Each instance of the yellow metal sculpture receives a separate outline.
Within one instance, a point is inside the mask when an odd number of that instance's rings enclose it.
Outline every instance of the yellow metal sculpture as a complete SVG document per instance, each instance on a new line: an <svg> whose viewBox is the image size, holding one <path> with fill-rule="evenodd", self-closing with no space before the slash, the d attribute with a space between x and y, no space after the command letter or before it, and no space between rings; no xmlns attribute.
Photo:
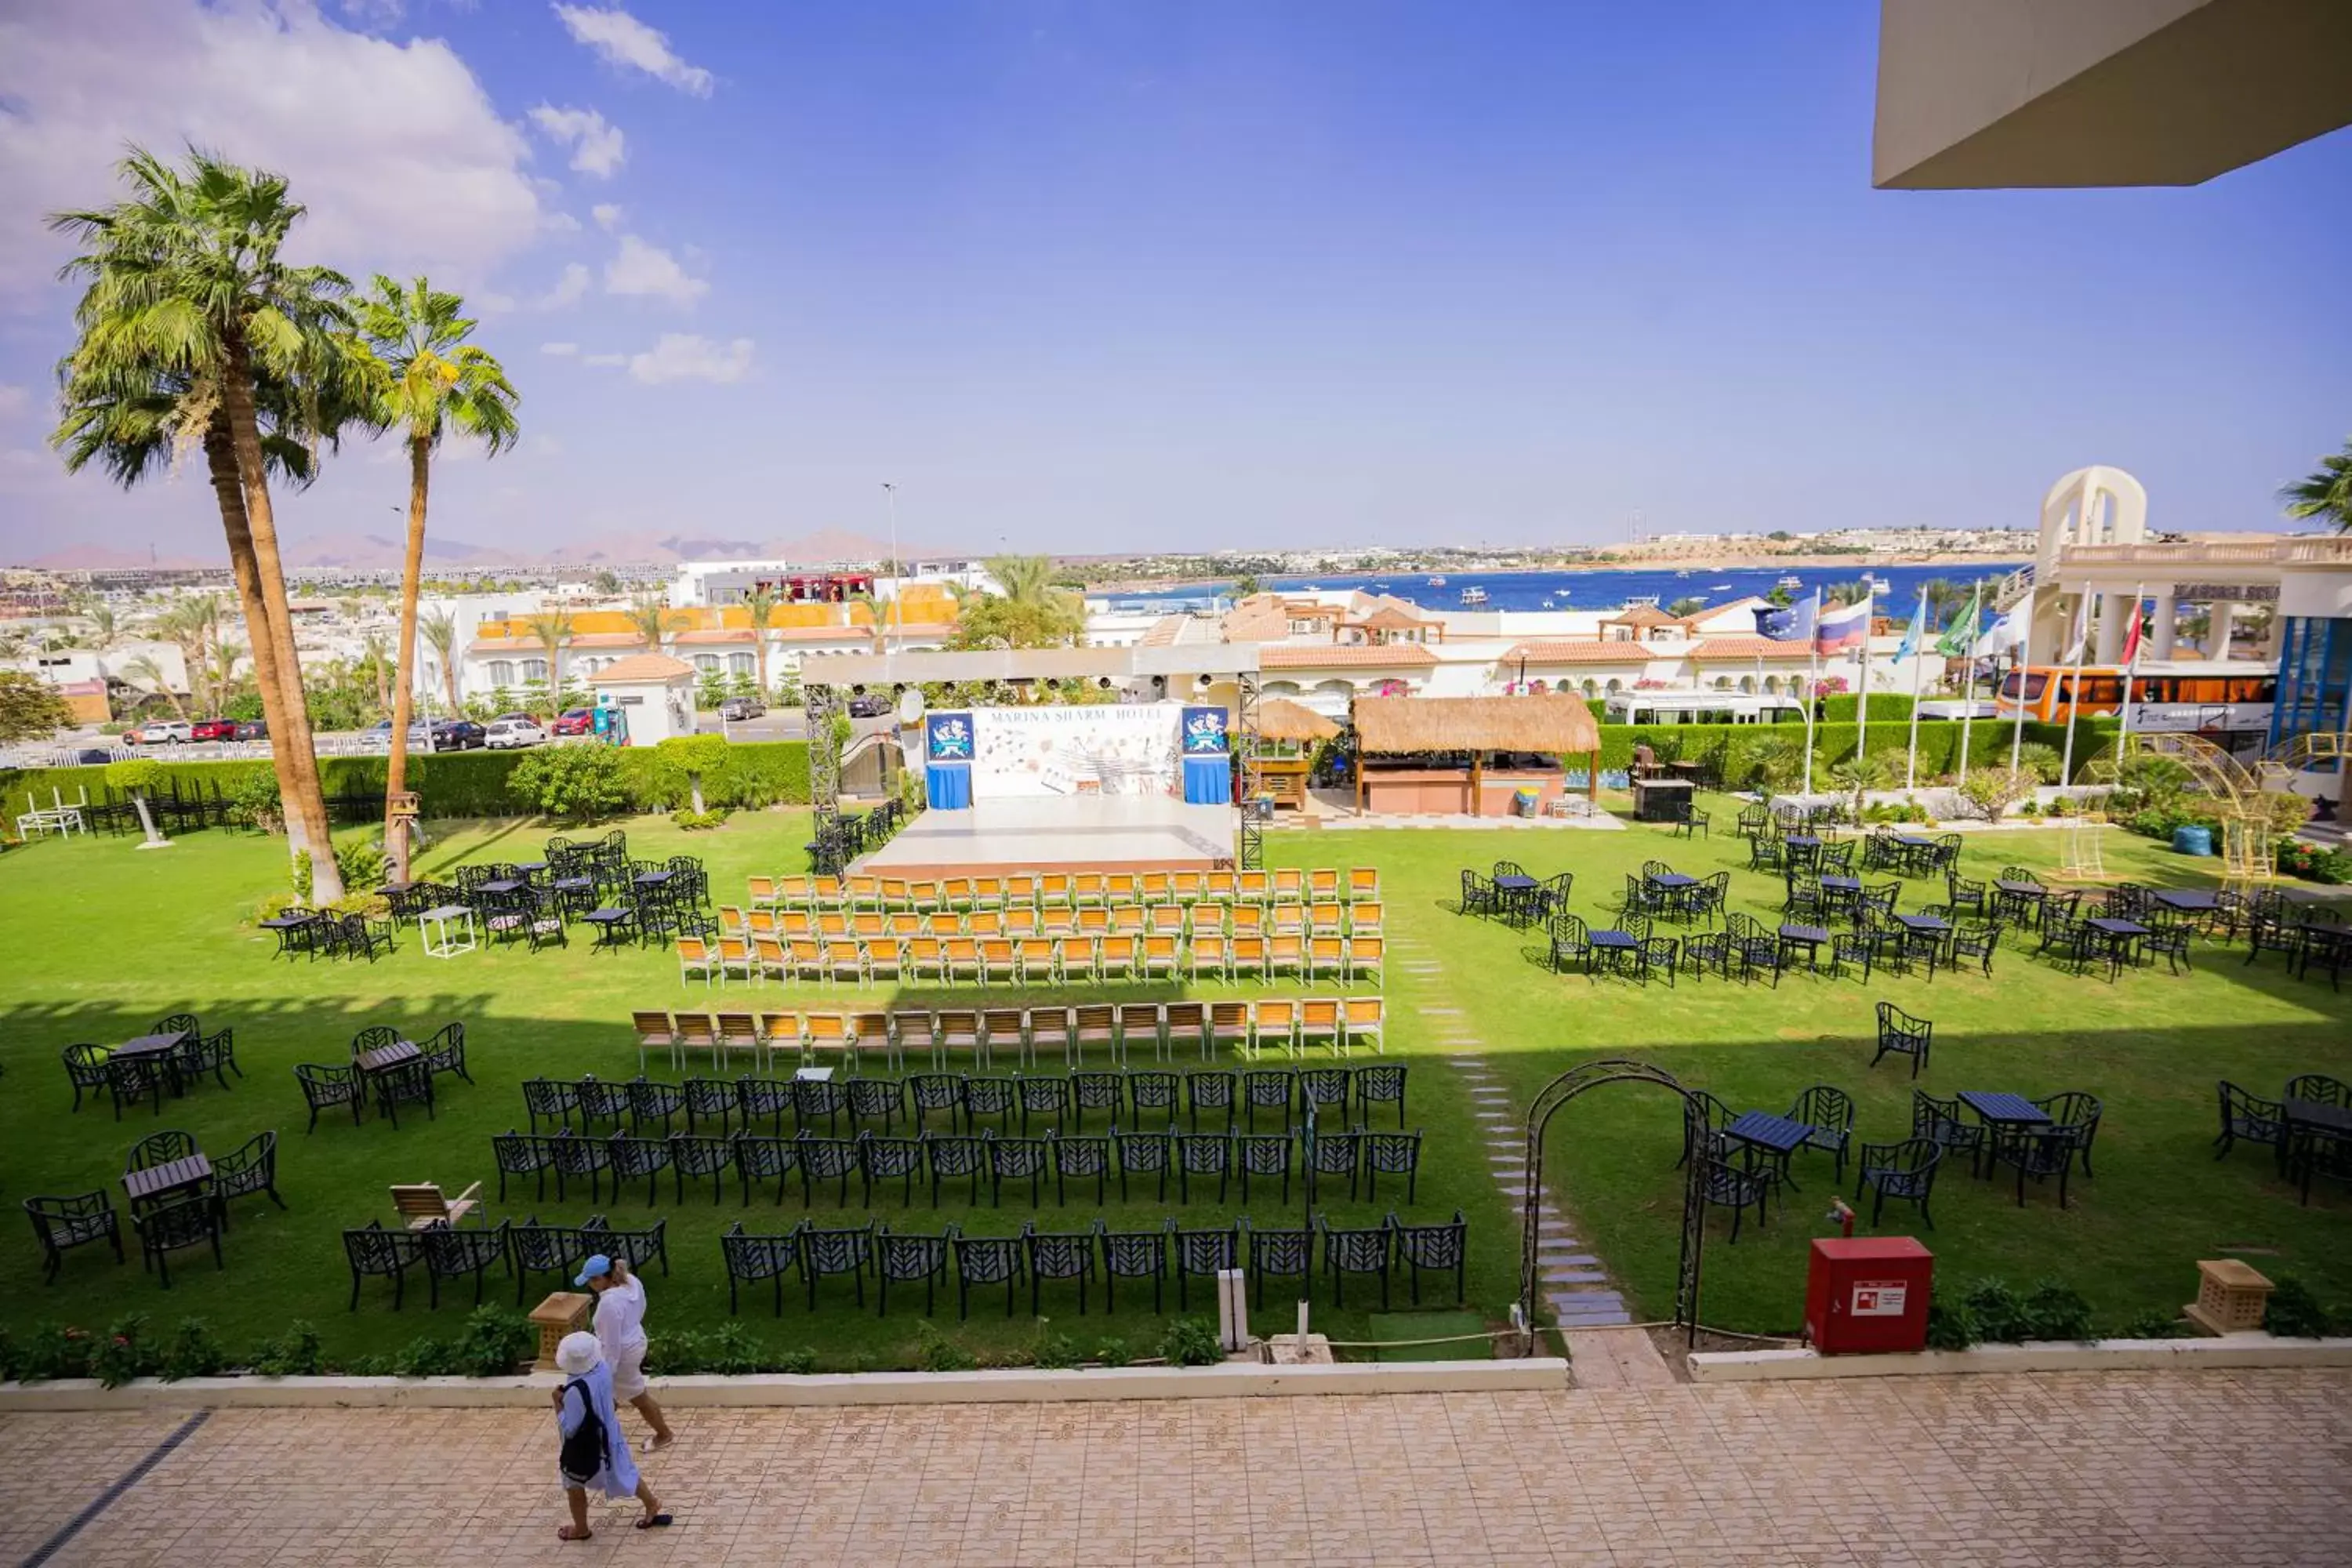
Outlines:
<svg viewBox="0 0 2352 1568"><path fill-rule="evenodd" d="M2249 891L2275 879L2274 830L2261 797L2264 792L2263 775L2221 747L2194 734L2176 732L2135 733L2128 738L2126 753L2170 757L2188 771L2195 785L2215 799L2221 823L2225 883L2235 890Z"/></svg>

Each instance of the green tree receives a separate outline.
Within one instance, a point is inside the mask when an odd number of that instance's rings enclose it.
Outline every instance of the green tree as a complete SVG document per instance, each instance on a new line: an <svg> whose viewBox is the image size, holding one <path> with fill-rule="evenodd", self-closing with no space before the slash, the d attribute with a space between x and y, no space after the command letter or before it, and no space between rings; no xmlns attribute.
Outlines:
<svg viewBox="0 0 2352 1568"><path fill-rule="evenodd" d="M2341 451L2323 458L2318 468L2302 479L2283 488L2278 496L2290 518L2319 521L2340 531L2352 531L2352 438L2347 438Z"/></svg>
<svg viewBox="0 0 2352 1568"><path fill-rule="evenodd" d="M725 737L712 733L667 738L655 746L656 756L666 771L673 772L682 779L693 811L698 816L705 813L704 783L706 776L719 773L729 765L730 748Z"/></svg>
<svg viewBox="0 0 2352 1568"><path fill-rule="evenodd" d="M55 213L47 221L83 247L64 270L87 284L75 310L79 340L59 371L67 417L56 439L71 448L77 407L164 397L172 440L205 443L273 738L272 754L288 806L290 851L311 852L323 902L341 897L293 637L269 488L268 383L300 389L289 407L304 437L330 433L342 391L338 336L349 321L341 301L349 281L329 268L288 264L280 249L305 209L289 199L285 180L193 151L178 169L135 147L117 168L129 197L106 207Z"/></svg>
<svg viewBox="0 0 2352 1568"><path fill-rule="evenodd" d="M754 645L758 686L763 695L768 689L769 642L770 624L773 611L779 600L774 591L763 583L746 592L743 602L749 613Z"/></svg>
<svg viewBox="0 0 2352 1568"><path fill-rule="evenodd" d="M453 716L460 711L457 654L457 626L454 614L445 609L437 609L421 616L417 624L417 630L425 644L432 649L442 669L449 711Z"/></svg>
<svg viewBox="0 0 2352 1568"><path fill-rule="evenodd" d="M407 789L408 731L413 710L418 614L433 452L448 435L480 442L493 457L512 447L520 435L515 413L517 395L499 361L469 340L478 323L464 315L460 296L433 289L423 275L404 286L379 273L358 307L355 360L367 401L369 424L397 435L406 445L410 463L407 523L386 782L385 838L396 882L409 881L410 835L390 801Z"/></svg>
<svg viewBox="0 0 2352 1568"><path fill-rule="evenodd" d="M547 654L549 670L545 685L549 691L559 689L563 678L562 650L572 634L573 623L569 612L559 608L530 617L527 623Z"/></svg>
<svg viewBox="0 0 2352 1568"><path fill-rule="evenodd" d="M24 672L0 671L0 741L41 740L73 723L69 705L52 687Z"/></svg>
<svg viewBox="0 0 2352 1568"><path fill-rule="evenodd" d="M996 583L998 595L1017 604L1035 604L1044 602L1055 593L1052 581L1055 570L1050 557L1037 555L1002 554L986 558L983 564L990 577Z"/></svg>
<svg viewBox="0 0 2352 1568"><path fill-rule="evenodd" d="M176 691L171 689L164 672L152 655L142 654L126 662L123 668L124 675L150 693L160 693L169 703L179 719L185 721L190 716L186 704Z"/></svg>
<svg viewBox="0 0 2352 1568"><path fill-rule="evenodd" d="M1236 600L1251 596L1263 591L1261 580L1256 574L1244 572L1235 576L1230 584L1229 595Z"/></svg>
<svg viewBox="0 0 2352 1568"><path fill-rule="evenodd" d="M156 828L148 804L148 795L160 786L165 776L164 765L151 758L131 758L107 763L104 773L105 783L113 787L123 790L131 795L143 832L142 848L164 847L168 844Z"/></svg>
<svg viewBox="0 0 2352 1568"><path fill-rule="evenodd" d="M620 753L614 747L600 744L541 746L526 752L509 774L509 787L516 797L533 804L545 815L570 821L588 821L612 815L626 807L628 797Z"/></svg>
<svg viewBox="0 0 2352 1568"><path fill-rule="evenodd" d="M665 607L660 595L649 593L637 596L628 616L638 634L646 639L648 652L657 654L663 652L667 636L675 626L676 616Z"/></svg>
<svg viewBox="0 0 2352 1568"><path fill-rule="evenodd" d="M1051 605L1023 605L991 594L966 600L955 627L944 645L953 650L1069 646L1076 642L1083 623Z"/></svg>
<svg viewBox="0 0 2352 1568"><path fill-rule="evenodd" d="M1674 600L1666 608L1666 615L1679 618L1696 615L1706 607L1705 598L1686 596Z"/></svg>

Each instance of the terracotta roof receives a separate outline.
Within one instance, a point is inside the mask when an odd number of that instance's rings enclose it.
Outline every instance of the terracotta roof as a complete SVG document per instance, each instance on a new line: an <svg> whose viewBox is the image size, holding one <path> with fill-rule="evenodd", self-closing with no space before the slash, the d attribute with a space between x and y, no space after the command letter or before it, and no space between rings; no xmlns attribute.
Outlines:
<svg viewBox="0 0 2352 1568"><path fill-rule="evenodd" d="M1393 605L1383 605L1357 623L1366 627L1375 629L1397 629L1418 630L1426 626L1427 622Z"/></svg>
<svg viewBox="0 0 2352 1568"><path fill-rule="evenodd" d="M1669 616L1655 606L1637 605L1602 621L1602 625L1625 625L1636 626L1654 626L1676 624L1675 617Z"/></svg>
<svg viewBox="0 0 2352 1568"><path fill-rule="evenodd" d="M1190 617L1180 614L1161 616L1145 632L1139 641L1140 646L1154 647L1172 646L1177 643Z"/></svg>
<svg viewBox="0 0 2352 1568"><path fill-rule="evenodd" d="M1694 661L1729 659L1806 659L1809 656L1809 645L1801 640L1784 640L1750 634L1707 637L1696 643L1685 656Z"/></svg>
<svg viewBox="0 0 2352 1568"><path fill-rule="evenodd" d="M1374 646L1278 643L1263 646L1259 656L1262 668L1279 668L1360 667L1384 668L1433 666L1436 662L1435 655L1425 647L1416 643Z"/></svg>
<svg viewBox="0 0 2352 1568"><path fill-rule="evenodd" d="M695 675L694 667L685 661L661 654L645 653L624 658L593 676L593 682L597 685L661 682Z"/></svg>
<svg viewBox="0 0 2352 1568"><path fill-rule="evenodd" d="M748 624L744 626L690 630L675 633L669 638L672 644L740 644L749 646L753 640L753 633ZM848 631L855 628L843 627L835 629Z"/></svg>
<svg viewBox="0 0 2352 1568"><path fill-rule="evenodd" d="M1288 635L1289 616L1281 600L1271 595L1259 595L1243 600L1223 619L1225 639L1230 642L1267 641L1277 640Z"/></svg>
<svg viewBox="0 0 2352 1568"><path fill-rule="evenodd" d="M631 631L577 634L567 639L566 647L643 647L646 639L640 632Z"/></svg>
<svg viewBox="0 0 2352 1568"><path fill-rule="evenodd" d="M1498 662L1512 665L1523 659L1529 664L1638 664L1658 658L1679 658L1685 655L1685 646L1664 647L1630 640L1570 639L1538 639L1517 644Z"/></svg>

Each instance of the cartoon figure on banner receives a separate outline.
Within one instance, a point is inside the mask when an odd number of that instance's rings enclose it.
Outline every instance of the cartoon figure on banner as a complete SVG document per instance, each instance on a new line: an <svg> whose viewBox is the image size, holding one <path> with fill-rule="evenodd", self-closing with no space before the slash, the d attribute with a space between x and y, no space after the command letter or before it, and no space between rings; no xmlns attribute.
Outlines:
<svg viewBox="0 0 2352 1568"><path fill-rule="evenodd" d="M971 723L968 715L958 713L939 713L929 716L928 733L929 754L931 760L937 762L971 762L973 756L973 735Z"/></svg>
<svg viewBox="0 0 2352 1568"><path fill-rule="evenodd" d="M1187 755L1223 753L1229 750L1228 717L1225 710L1220 707L1188 708L1183 710L1183 750Z"/></svg>

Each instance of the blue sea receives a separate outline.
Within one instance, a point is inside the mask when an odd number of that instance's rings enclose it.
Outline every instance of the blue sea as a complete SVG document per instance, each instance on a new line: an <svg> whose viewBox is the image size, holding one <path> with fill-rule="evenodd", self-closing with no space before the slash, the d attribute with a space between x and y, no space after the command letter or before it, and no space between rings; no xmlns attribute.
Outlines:
<svg viewBox="0 0 2352 1568"><path fill-rule="evenodd" d="M1878 615L1907 615L1923 583L1940 577L1964 584L1980 578L1998 582L2023 562L1990 559L1947 566L1873 566L1858 559L1835 567L1652 569L1569 572L1447 573L1443 585L1432 585L1427 573L1271 577L1261 580L1268 590L1355 589L1385 593L1431 610L1472 608L1517 611L1617 609L1637 597L1654 596L1662 608L1685 597L1719 605L1748 595L1768 595L1784 577L1797 577L1796 597L1870 574L1879 581ZM1230 592L1229 584L1104 595L1116 606L1181 608L1205 605L1211 595ZM1465 607L1460 596L1470 587L1484 589L1485 604Z"/></svg>

